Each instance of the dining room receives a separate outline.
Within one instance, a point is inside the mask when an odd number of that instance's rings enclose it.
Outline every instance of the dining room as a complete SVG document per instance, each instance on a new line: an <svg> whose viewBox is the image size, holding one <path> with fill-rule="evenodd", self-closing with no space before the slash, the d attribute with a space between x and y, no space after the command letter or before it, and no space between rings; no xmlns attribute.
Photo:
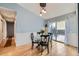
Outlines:
<svg viewBox="0 0 79 59"><path fill-rule="evenodd" d="M8 29L7 27L6 30L7 28L7 36L4 37L6 38L9 34L9 36L13 36L15 40L14 39L15 43L15 46L4 47L0 47L0 52L1 50L0 55L2 56L6 55L7 56L43 56L41 55L46 56L77 56L78 54L78 28L77 11L78 13L77 8L77 4L75 3L0 3L0 7L7 8L5 9L10 9L12 14L8 14L8 17L12 17L12 20L14 15L14 20L16 21L12 22L7 22L6 21ZM0 20L0 33L1 33L2 29L1 24L2 26L1 17ZM1 36L3 34L0 34L0 38L1 38L0 40L2 39ZM3 16L2 18L4 18ZM9 25L11 26L8 26Z"/></svg>

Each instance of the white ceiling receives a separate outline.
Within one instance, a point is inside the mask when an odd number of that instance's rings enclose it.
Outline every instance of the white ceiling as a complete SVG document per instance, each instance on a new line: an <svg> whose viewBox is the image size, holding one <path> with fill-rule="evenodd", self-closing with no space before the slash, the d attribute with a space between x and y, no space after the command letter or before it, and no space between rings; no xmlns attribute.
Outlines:
<svg viewBox="0 0 79 59"><path fill-rule="evenodd" d="M76 11L76 4L72 3L47 3L46 5L46 9L47 13L46 14L42 14L44 15L40 17L43 17L45 19L53 18L54 17L66 14L72 12ZM32 12L33 13L34 13L39 16L40 16L40 7L39 3L19 3L19 5Z"/></svg>

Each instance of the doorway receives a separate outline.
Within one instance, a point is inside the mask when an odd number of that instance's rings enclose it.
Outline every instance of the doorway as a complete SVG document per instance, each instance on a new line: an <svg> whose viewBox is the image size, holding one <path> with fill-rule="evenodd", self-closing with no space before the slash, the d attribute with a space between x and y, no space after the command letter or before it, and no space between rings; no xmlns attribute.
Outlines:
<svg viewBox="0 0 79 59"><path fill-rule="evenodd" d="M7 20L6 24L7 22L7 37L14 37L14 22L8 22Z"/></svg>
<svg viewBox="0 0 79 59"><path fill-rule="evenodd" d="M14 22L10 22L6 21L7 27L6 25L7 29L7 40L5 46L6 47L13 45L12 44L12 39L14 36Z"/></svg>

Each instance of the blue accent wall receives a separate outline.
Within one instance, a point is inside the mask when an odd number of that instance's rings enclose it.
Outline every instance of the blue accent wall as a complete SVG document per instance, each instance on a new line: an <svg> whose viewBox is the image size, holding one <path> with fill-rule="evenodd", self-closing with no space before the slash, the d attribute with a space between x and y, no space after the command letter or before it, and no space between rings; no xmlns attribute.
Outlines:
<svg viewBox="0 0 79 59"><path fill-rule="evenodd" d="M15 10L17 14L16 15L16 33L22 33L31 32L35 32L40 31L40 30L42 27L44 22L42 18L41 17L34 14L30 11L26 9L25 9L19 5L15 3L0 3L0 7L3 7Z"/></svg>

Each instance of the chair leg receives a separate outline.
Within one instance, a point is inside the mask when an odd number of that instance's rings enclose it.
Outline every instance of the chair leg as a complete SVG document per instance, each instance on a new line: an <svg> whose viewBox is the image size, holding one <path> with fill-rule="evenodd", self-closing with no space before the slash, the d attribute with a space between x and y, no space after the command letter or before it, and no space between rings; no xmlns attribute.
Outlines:
<svg viewBox="0 0 79 59"><path fill-rule="evenodd" d="M32 42L32 50L34 45Z"/></svg>
<svg viewBox="0 0 79 59"><path fill-rule="evenodd" d="M47 53L49 53L49 46L47 46Z"/></svg>
<svg viewBox="0 0 79 59"><path fill-rule="evenodd" d="M52 35L51 37L51 48L52 46Z"/></svg>
<svg viewBox="0 0 79 59"><path fill-rule="evenodd" d="M48 40L47 49L48 54L49 52L49 42Z"/></svg>
<svg viewBox="0 0 79 59"><path fill-rule="evenodd" d="M52 46L52 39L51 41L51 48Z"/></svg>
<svg viewBox="0 0 79 59"><path fill-rule="evenodd" d="M41 56L43 51L43 46L41 46Z"/></svg>

